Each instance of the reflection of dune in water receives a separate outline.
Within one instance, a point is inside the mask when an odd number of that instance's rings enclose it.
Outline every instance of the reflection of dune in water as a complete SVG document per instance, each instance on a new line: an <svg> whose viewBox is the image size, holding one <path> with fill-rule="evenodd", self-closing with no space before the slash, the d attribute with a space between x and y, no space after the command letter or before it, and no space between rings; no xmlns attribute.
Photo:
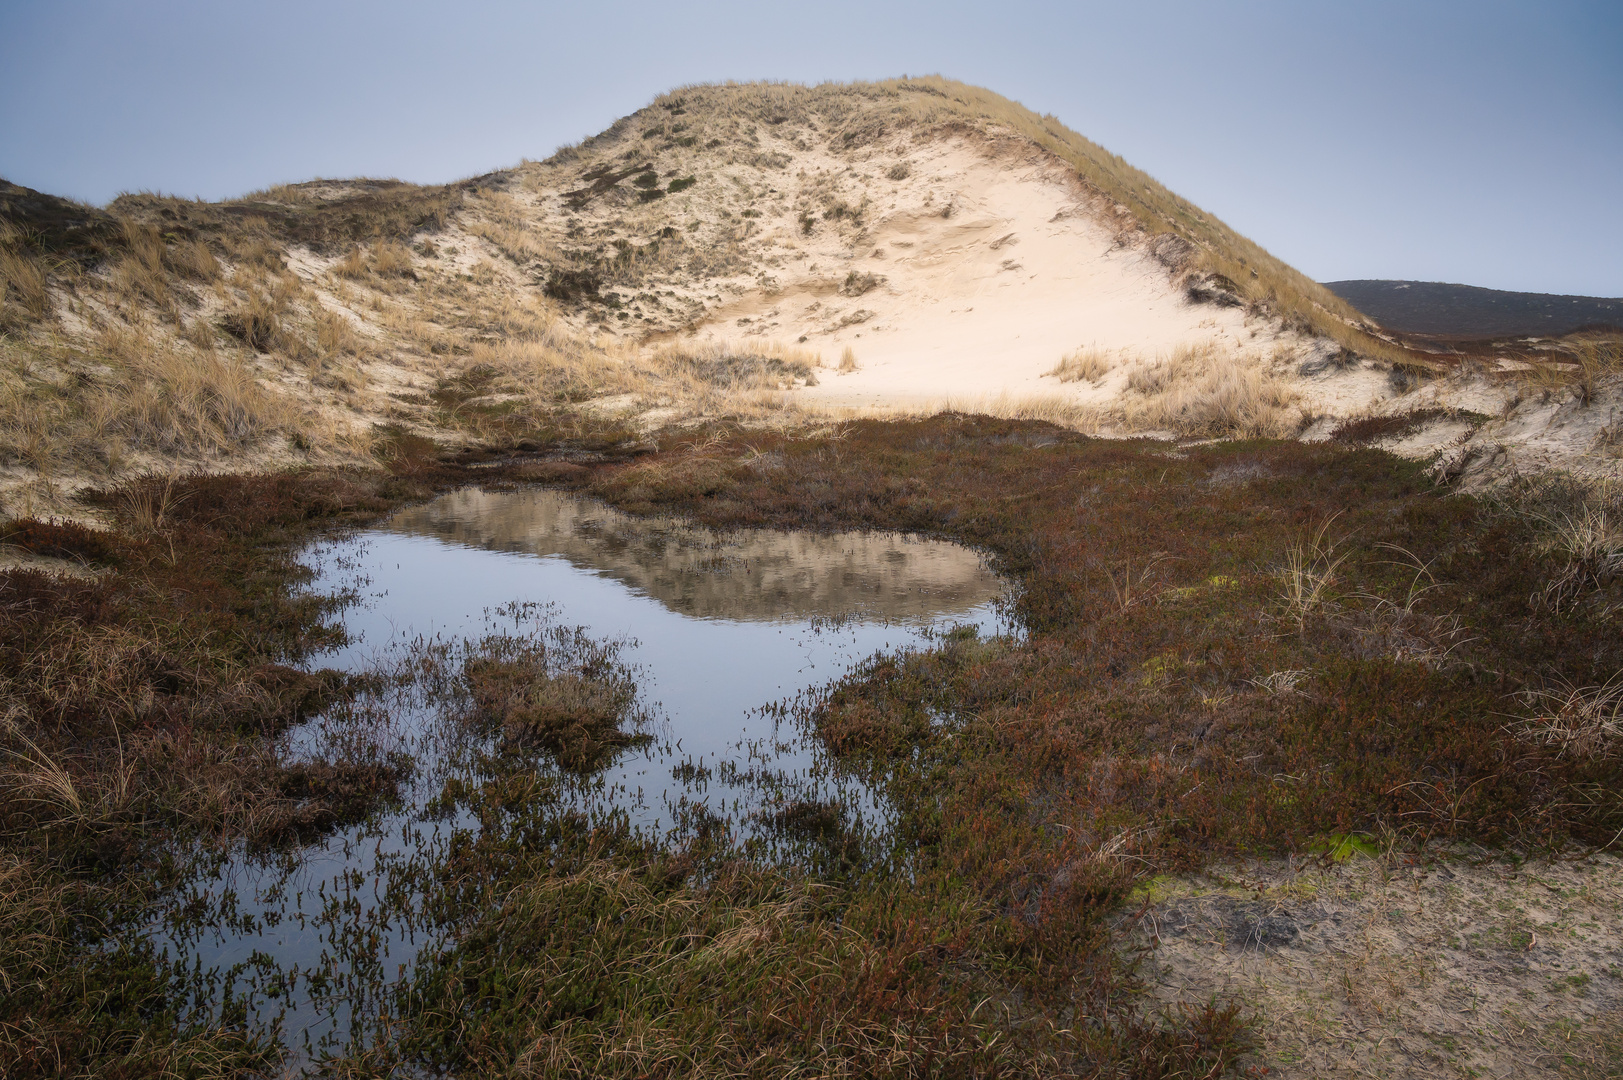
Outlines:
<svg viewBox="0 0 1623 1080"><path fill-rule="evenodd" d="M972 550L953 544L882 533L821 534L764 530L722 534L669 519L633 517L593 501L550 490L492 492L466 488L396 515L386 527L393 532L428 536L473 547L563 557L576 566L601 572L681 613L707 618L758 620L853 615L901 620L936 619L983 604L1001 595L1003 584Z"/></svg>

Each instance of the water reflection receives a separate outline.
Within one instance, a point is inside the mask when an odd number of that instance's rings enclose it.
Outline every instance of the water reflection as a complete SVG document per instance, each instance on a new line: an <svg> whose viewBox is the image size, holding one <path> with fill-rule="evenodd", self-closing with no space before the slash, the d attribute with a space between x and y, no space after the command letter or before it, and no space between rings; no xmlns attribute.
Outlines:
<svg viewBox="0 0 1623 1080"><path fill-rule="evenodd" d="M386 528L391 533L431 537L468 547L541 556L560 556L574 566L602 573L686 616L743 621L788 621L831 616L911 622L930 621L986 603L1001 593L1001 583L975 552L957 545L886 533L815 533L763 530L724 534L671 519L637 518L592 501L551 490L494 492L466 488L395 516Z"/></svg>

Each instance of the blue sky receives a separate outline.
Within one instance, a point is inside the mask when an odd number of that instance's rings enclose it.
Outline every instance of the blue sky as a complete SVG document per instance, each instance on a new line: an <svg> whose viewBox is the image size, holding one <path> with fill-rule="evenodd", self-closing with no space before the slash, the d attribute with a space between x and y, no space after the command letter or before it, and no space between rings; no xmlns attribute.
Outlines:
<svg viewBox="0 0 1623 1080"><path fill-rule="evenodd" d="M1062 119L1316 278L1402 277L1548 292L1623 296L1623 3L1446 2L1008 3L722 3L314 2L242 3L0 0L0 177L100 203L127 189L217 198L312 176L389 175L422 182L449 180L536 157L599 130L660 92L685 83L760 78L809 82L935 72L985 86Z"/></svg>

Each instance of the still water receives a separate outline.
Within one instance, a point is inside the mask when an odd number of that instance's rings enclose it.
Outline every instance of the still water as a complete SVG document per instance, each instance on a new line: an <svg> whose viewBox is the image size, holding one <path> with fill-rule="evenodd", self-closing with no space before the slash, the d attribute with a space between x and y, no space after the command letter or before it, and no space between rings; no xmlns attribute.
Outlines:
<svg viewBox="0 0 1623 1080"><path fill-rule="evenodd" d="M872 653L919 647L947 628L973 627L982 635L1005 632L1006 586L976 552L956 545L895 534L762 531L722 534L670 520L636 518L557 491L465 489L400 513L378 528L313 548L305 555L319 592L354 595L342 618L348 643L311 664L359 672L399 670L402 658L492 634L578 634L607 645L636 683L644 745L625 752L575 790L577 804L594 813L613 813L657 839L696 803L747 831L752 810L784 794L838 801L856 819L882 829L886 808L858 783L830 766L813 740L783 718L782 704L831 681ZM250 1023L276 1024L299 1060L351 1043L388 982L405 974L420 949L435 947L436 933L413 920L413 888L459 830L476 829L477 822L425 812L452 765L435 735L434 711L423 699L400 694L375 704L371 725L319 717L290 734L285 753L318 757L362 736L408 757L418 766L395 808L279 859L241 853L198 882L158 935L180 969L213 974L210 998L235 994Z"/></svg>

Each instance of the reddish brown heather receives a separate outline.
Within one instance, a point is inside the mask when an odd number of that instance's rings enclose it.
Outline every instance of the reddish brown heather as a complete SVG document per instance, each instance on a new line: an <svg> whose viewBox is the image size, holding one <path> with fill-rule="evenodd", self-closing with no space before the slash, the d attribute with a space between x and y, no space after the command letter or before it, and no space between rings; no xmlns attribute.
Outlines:
<svg viewBox="0 0 1623 1080"><path fill-rule="evenodd" d="M273 1055L236 1031L186 1028L149 957L87 947L63 927L139 910L139 891L101 894L179 835L298 837L360 812L393 782L363 761L291 771L255 754L263 738L341 688L279 666L323 641L323 603L294 593L293 542L453 483L545 477L636 511L682 512L716 527L900 528L979 545L1015 583L1023 637L987 640L956 632L928 652L877 656L792 709L845 764L884 790L897 814L891 841L862 836L832 805L786 804L763 821L801 852L791 870L738 857L723 822L693 817L680 844L663 848L561 812L531 771L506 766L444 795L484 825L432 872L431 914L456 933L400 994L391 1038L340 1063L354 1072L410 1066L471 1074L778 1075L808 1070L876 1075L1221 1075L1247 1046L1245 1017L1197 1004L1162 1015L1139 993L1130 962L1110 947L1124 896L1146 876L1231 852L1310 852L1336 834L1371 833L1419 851L1433 838L1522 846L1612 845L1623 826L1618 748L1604 739L1546 740L1523 692L1595 685L1623 665L1613 614L1623 600L1606 564L1552 602L1546 584L1566 571L1530 516L1439 489L1419 467L1373 450L1263 442L1195 446L1095 441L1040 423L948 415L912 423L863 422L802 439L728 428L649 455L615 436L588 454L541 436L495 469L461 470L421 440L394 439L393 472L144 481L105 498L127 527L106 540L111 573L91 582L15 572L0 577L0 667L10 680L5 857L0 974L15 981L4 1000L0 1069L22 1077L118 1067L127 1076L268 1069ZM68 537L27 523L18 534L68 549Z"/></svg>

